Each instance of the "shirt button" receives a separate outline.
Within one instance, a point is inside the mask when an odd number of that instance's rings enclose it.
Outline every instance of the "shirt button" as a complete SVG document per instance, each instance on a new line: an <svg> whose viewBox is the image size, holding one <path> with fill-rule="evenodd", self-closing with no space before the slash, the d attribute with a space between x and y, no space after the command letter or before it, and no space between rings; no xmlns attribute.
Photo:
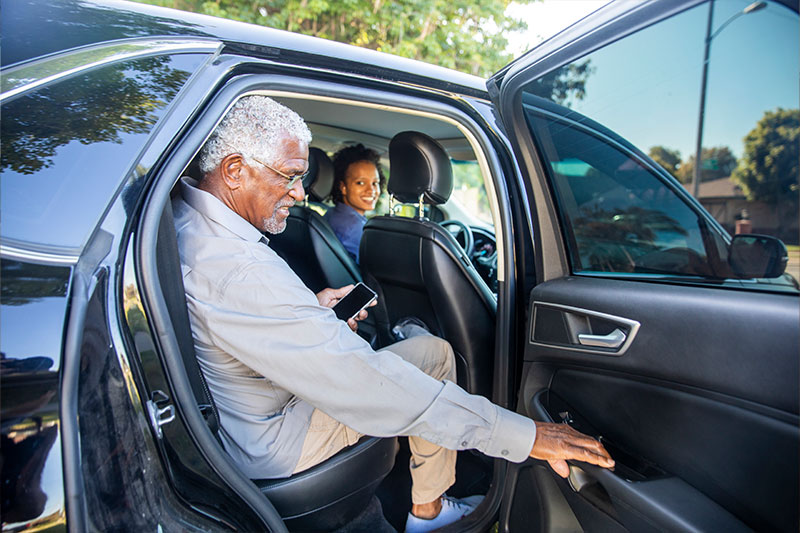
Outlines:
<svg viewBox="0 0 800 533"><path fill-rule="evenodd" d="M509 451L505 449L501 451L501 455L506 456L509 454Z"/></svg>
<svg viewBox="0 0 800 533"><path fill-rule="evenodd" d="M466 447L468 444L468 442L466 441L462 441L461 445L464 447Z"/></svg>

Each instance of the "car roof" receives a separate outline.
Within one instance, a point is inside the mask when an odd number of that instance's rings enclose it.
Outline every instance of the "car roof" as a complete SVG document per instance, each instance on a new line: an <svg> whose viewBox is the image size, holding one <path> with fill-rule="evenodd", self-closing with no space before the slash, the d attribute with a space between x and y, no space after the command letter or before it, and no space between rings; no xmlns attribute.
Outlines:
<svg viewBox="0 0 800 533"><path fill-rule="evenodd" d="M132 38L197 37L223 41L229 51L266 58L278 62L324 69L332 69L384 80L406 82L451 92L486 98L486 84L482 78L422 62L341 43L250 24L154 6L114 0L101 1L89 0L78 2L54 2L46 0L1 0L0 5L3 15L0 19L0 64L4 68L71 49Z"/></svg>

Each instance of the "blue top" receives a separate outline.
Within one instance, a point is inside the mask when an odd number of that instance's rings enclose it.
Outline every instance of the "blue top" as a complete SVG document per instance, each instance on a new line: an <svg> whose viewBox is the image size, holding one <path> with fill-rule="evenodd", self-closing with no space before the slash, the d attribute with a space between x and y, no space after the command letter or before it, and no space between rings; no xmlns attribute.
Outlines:
<svg viewBox="0 0 800 533"><path fill-rule="evenodd" d="M352 255L358 264L359 259L359 246L364 226L367 220L366 216L362 215L349 205L337 202L333 208L327 211L324 217L330 225L346 250Z"/></svg>

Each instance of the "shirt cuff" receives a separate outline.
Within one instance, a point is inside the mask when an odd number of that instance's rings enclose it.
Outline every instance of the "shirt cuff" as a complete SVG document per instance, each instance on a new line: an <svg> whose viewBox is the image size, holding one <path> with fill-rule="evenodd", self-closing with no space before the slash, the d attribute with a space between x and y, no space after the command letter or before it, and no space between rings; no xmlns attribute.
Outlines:
<svg viewBox="0 0 800 533"><path fill-rule="evenodd" d="M497 416L492 436L488 443L487 447L483 452L490 456L501 458L517 463L523 462L530 456L536 435L536 428L534 420L495 405L497 412Z"/></svg>

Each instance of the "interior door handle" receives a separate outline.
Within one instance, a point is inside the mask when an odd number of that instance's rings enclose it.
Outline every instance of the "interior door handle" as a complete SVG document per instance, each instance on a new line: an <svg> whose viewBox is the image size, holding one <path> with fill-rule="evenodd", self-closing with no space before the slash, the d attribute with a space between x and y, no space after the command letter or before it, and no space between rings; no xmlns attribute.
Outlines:
<svg viewBox="0 0 800 533"><path fill-rule="evenodd" d="M581 345L597 347L610 348L615 349L621 347L626 339L625 333L618 328L607 335L578 334L578 340Z"/></svg>

